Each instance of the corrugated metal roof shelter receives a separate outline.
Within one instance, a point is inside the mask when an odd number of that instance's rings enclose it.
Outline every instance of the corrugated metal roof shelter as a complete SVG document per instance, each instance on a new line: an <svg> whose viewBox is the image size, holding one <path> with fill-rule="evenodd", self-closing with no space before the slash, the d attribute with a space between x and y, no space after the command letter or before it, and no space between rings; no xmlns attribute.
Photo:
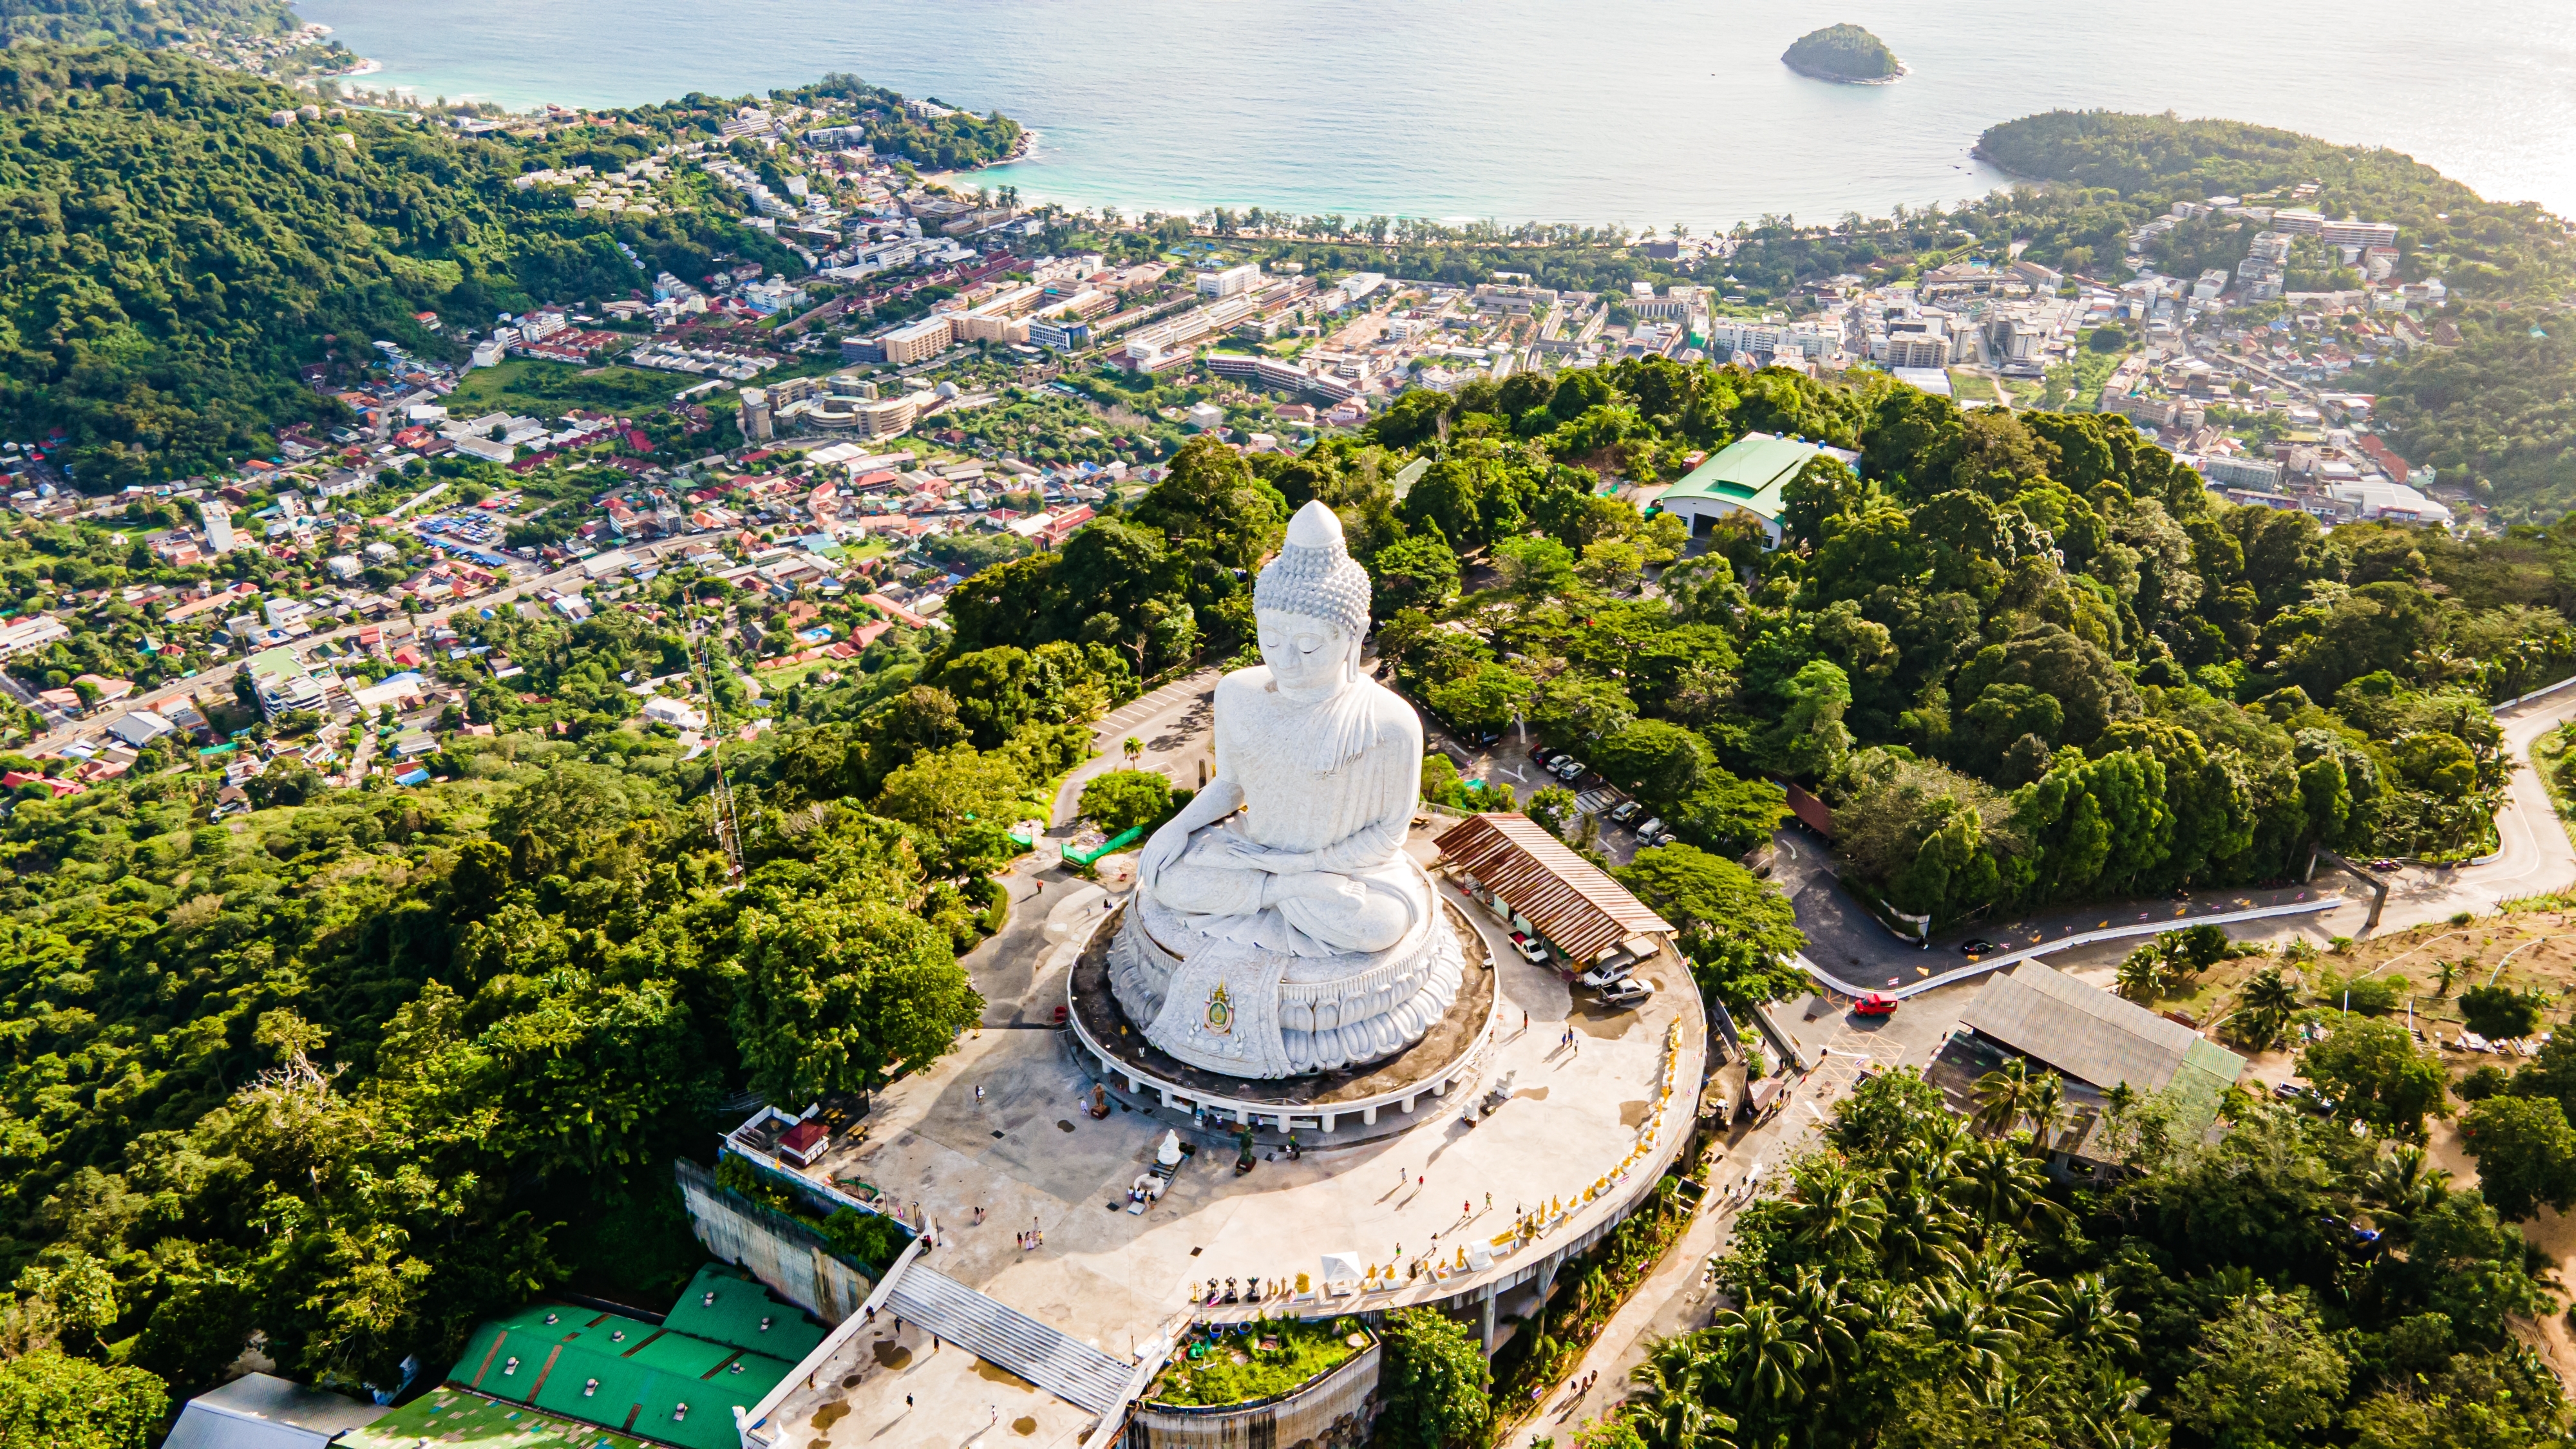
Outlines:
<svg viewBox="0 0 2576 1449"><path fill-rule="evenodd" d="M172 1449L319 1449L387 1414L387 1408L260 1373L252 1373L189 1400L166 1443Z"/></svg>
<svg viewBox="0 0 2576 1449"><path fill-rule="evenodd" d="M1442 857L1489 890L1564 954L1585 966L1641 937L1669 938L1676 930L1627 890L1523 814L1501 813L1472 816L1441 835L1436 843ZM1658 938L1631 953L1649 956L1661 943Z"/></svg>
<svg viewBox="0 0 2576 1449"><path fill-rule="evenodd" d="M1962 1012L1962 1022L1983 1037L2104 1091L2123 1084L2144 1093L2176 1088L2198 1110L2203 1104L2214 1115L2220 1093L2240 1075L2245 1060L2179 1024L2031 960L1991 978Z"/></svg>

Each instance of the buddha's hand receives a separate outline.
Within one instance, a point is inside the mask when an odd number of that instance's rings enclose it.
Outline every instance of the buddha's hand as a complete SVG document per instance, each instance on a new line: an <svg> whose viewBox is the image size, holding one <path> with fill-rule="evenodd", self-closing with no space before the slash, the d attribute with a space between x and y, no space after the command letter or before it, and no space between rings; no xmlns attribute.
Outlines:
<svg viewBox="0 0 2576 1449"><path fill-rule="evenodd" d="M1254 870L1276 875L1311 873L1316 867L1313 857L1308 854L1275 850L1232 834L1224 834L1217 837L1201 855L1200 863L1222 869Z"/></svg>
<svg viewBox="0 0 2576 1449"><path fill-rule="evenodd" d="M1167 867L1177 863L1189 844L1191 832L1177 819L1167 822L1152 835L1138 855L1139 879L1148 882L1154 881Z"/></svg>

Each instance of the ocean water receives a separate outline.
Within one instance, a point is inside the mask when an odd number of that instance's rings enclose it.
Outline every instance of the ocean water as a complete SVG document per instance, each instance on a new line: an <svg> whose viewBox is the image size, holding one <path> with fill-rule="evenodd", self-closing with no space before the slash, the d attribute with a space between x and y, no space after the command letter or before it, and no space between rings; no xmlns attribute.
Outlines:
<svg viewBox="0 0 2576 1449"><path fill-rule="evenodd" d="M2480 0L2433 8L2397 0L2070 6L2033 0L1847 0L1829 7L1789 0L1261 0L302 0L297 9L384 68L361 83L459 99L602 106L794 86L839 69L916 96L1013 116L1038 134L1027 159L978 178L1038 198L1135 212L1254 206L1310 213L1719 228L1769 213L1819 219L1965 200L2004 181L1967 154L1986 125L2055 106L2231 117L2405 151L2498 199L2531 200L2576 217L2576 6L2531 0ZM1777 58L1803 32L1839 20L1862 24L1890 43L1912 72L1893 86L1848 87L1795 76Z"/></svg>

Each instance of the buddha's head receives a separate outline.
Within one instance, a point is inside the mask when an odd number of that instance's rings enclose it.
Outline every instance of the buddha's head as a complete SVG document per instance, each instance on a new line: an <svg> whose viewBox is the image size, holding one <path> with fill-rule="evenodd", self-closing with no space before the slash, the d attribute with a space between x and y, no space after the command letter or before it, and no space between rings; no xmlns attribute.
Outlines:
<svg viewBox="0 0 2576 1449"><path fill-rule="evenodd" d="M1309 501L1290 521L1280 554L1263 568L1255 584L1254 601L1258 645L1278 687L1293 698L1327 699L1358 678L1361 649L1368 627L1369 580L1363 568L1348 554L1338 516L1319 501Z"/></svg>
<svg viewBox="0 0 2576 1449"><path fill-rule="evenodd" d="M1282 610L1257 609L1255 616L1259 650L1279 689L1295 698L1322 698L1338 691L1355 677L1359 638L1338 622Z"/></svg>

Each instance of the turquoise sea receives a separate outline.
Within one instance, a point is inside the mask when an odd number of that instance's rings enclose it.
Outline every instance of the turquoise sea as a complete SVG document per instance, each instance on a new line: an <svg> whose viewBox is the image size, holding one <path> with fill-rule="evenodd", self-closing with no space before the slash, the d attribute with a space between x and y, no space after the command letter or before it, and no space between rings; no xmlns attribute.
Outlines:
<svg viewBox="0 0 2576 1449"><path fill-rule="evenodd" d="M1966 154L1985 125L2056 106L2236 117L2406 151L2497 198L2535 201L2576 216L2576 5L2519 0L2434 6L2388 0L2305 3L2180 0L2131 6L1904 0L1584 0L728 0L303 0L298 11L385 67L364 85L513 104L609 105L798 85L834 69L980 111L999 108L1039 133L1031 156L983 178L1035 198L1137 211L1235 207L1711 229L1772 212L1815 219L1970 198L2003 180ZM1776 58L1795 36L1837 20L1865 24L1908 62L1909 77L1885 87L1838 86L1794 76Z"/></svg>

